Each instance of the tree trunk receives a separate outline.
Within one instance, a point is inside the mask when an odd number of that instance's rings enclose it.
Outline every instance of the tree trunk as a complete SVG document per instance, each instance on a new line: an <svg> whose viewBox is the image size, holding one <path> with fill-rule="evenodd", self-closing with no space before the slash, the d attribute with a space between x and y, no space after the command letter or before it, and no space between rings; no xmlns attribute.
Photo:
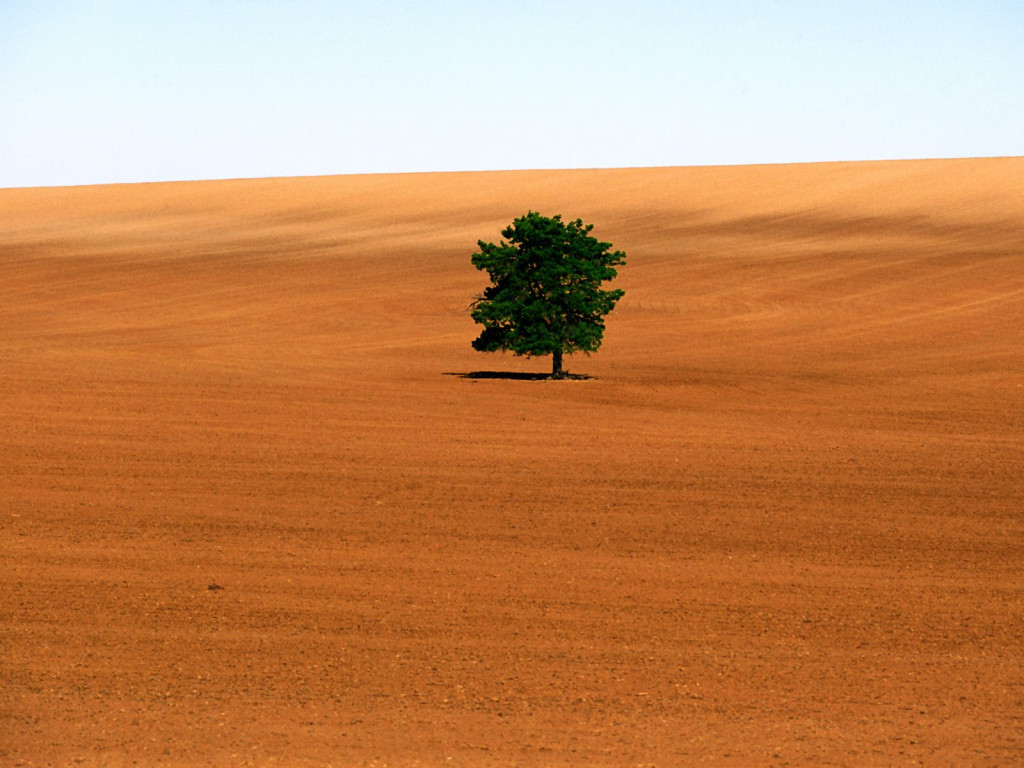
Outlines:
<svg viewBox="0 0 1024 768"><path fill-rule="evenodd" d="M561 349L556 349L553 353L552 374L552 378L558 379L563 377L563 371L562 367L563 353Z"/></svg>

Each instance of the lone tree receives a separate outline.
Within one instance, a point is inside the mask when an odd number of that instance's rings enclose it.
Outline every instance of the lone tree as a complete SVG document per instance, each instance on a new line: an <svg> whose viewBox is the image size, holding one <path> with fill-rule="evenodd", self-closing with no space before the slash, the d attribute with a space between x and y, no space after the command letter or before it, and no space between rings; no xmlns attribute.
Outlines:
<svg viewBox="0 0 1024 768"><path fill-rule="evenodd" d="M611 250L611 244L599 241L589 234L594 227L579 220L563 223L559 215L549 218L532 211L517 219L501 233L504 240L499 244L478 241L479 252L472 256L473 266L488 273L491 283L471 305L471 318L485 327L471 346L478 351L511 351L517 355L540 356L552 354L552 378L564 378L563 355L578 351L593 352L600 347L605 326L604 318L624 294L623 290L603 290L602 283L618 276L615 267L625 263L625 253Z"/></svg>

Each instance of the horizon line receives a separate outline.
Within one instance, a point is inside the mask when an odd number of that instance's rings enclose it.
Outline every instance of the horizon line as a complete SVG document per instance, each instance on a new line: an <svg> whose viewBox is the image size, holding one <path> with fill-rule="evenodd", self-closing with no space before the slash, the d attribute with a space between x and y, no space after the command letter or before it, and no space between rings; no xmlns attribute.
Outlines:
<svg viewBox="0 0 1024 768"><path fill-rule="evenodd" d="M855 164L882 163L900 163L1013 159L1024 158L1024 155L979 155L975 156L927 156L872 159L859 159L714 163L683 165L643 165L555 167L505 168L446 170L376 171L303 174L272 176L259 175L247 176L205 177L153 180L91 182L71 184L45 184L22 186L0 186L0 191L43 190L142 185L194 184L203 183L319 179L344 177L489 174L509 174L516 173L620 171L671 169L700 169Z"/></svg>

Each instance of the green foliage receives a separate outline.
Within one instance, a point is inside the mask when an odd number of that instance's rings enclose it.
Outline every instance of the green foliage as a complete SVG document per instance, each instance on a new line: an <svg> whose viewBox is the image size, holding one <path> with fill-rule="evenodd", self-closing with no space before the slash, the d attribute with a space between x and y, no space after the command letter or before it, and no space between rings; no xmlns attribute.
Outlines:
<svg viewBox="0 0 1024 768"><path fill-rule="evenodd" d="M479 252L471 257L476 268L487 272L492 283L472 304L471 317L485 328L471 345L478 351L510 351L517 355L553 355L553 376L561 376L562 353L595 352L600 346L605 328L604 319L624 293L620 290L603 290L602 283L618 276L615 267L625 263L625 254L591 236L592 225L585 225L578 219L564 224L559 215L549 218L532 211L517 219L501 233L504 240L499 244L478 241Z"/></svg>

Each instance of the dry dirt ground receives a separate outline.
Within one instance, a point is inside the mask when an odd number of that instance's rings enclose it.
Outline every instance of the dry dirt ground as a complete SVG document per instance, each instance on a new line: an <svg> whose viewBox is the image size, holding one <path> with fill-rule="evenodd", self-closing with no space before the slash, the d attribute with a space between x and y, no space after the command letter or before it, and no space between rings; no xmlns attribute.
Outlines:
<svg viewBox="0 0 1024 768"><path fill-rule="evenodd" d="M1024 765L1024 158L717 168L369 176L0 191L0 764L7 766L165 766ZM567 358L567 368L591 378L557 383L496 375L548 370L549 361L474 353L467 306L486 278L469 264L475 246L530 209L595 223L595 234L629 254L616 285L627 290L596 356Z"/></svg>

